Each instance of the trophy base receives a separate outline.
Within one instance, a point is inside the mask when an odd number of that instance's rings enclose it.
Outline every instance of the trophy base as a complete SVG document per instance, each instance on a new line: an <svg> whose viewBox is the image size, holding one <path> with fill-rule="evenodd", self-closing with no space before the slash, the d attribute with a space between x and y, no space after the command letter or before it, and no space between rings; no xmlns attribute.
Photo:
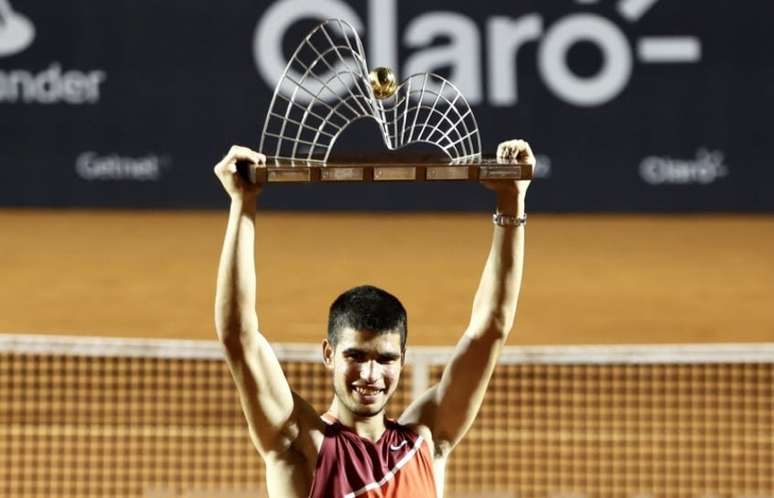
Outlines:
<svg viewBox="0 0 774 498"><path fill-rule="evenodd" d="M413 155L381 157L354 156L333 159L326 162L289 160L280 158L267 158L267 165L257 168L255 181L263 183L356 182L425 181L473 181L496 180L522 180L531 179L533 175L533 166L527 163L492 157L478 157L451 161L445 156ZM237 167L243 177L247 178L247 165L238 163Z"/></svg>

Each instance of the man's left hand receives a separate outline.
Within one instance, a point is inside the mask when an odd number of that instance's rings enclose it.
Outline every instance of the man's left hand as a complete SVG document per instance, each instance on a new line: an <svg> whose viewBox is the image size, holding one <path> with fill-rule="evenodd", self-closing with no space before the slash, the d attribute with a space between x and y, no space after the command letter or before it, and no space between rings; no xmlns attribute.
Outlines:
<svg viewBox="0 0 774 498"><path fill-rule="evenodd" d="M515 160L521 163L530 164L534 169L536 162L535 157L528 142L520 139L516 139L499 143L497 150L497 158L502 159ZM531 180L489 180L482 182L486 187L494 190L500 194L525 195Z"/></svg>

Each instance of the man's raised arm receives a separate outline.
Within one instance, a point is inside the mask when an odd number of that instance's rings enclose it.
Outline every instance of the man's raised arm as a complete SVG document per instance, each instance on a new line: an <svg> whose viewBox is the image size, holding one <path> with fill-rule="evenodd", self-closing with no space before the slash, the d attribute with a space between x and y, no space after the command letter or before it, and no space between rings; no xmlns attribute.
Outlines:
<svg viewBox="0 0 774 498"><path fill-rule="evenodd" d="M236 161L243 161L253 168L265 163L265 156L247 148L234 146L214 170L231 199L229 218L219 265L215 309L215 323L218 336L225 348L227 362L239 391L242 406L249 425L251 438L261 455L265 457L286 451L299 434L298 423L294 414L294 398L280 365L268 342L258 331L258 319L255 308L256 284L254 252L256 201L260 186L245 182L237 172Z"/></svg>
<svg viewBox="0 0 774 498"><path fill-rule="evenodd" d="M409 407L401 418L401 423L417 423L427 426L432 433L437 456L445 456L461 439L473 423L482 403L486 389L502 348L513 326L522 277L524 245L524 226L522 220L525 216L525 196L529 181L495 181L485 185L494 190L497 197L497 213L503 215L499 224L495 224L491 247L474 300L470 322L439 382ZM528 144L520 139L499 144L498 157L516 157L521 161L534 163L534 156Z"/></svg>

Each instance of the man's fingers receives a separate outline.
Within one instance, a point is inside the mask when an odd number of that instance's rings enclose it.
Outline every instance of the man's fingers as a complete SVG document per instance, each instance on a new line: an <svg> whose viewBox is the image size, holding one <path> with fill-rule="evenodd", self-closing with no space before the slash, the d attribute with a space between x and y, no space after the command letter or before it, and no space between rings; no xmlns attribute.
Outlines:
<svg viewBox="0 0 774 498"><path fill-rule="evenodd" d="M534 163L534 157L530 145L524 140L516 139L518 140L512 140L500 143L497 150L497 157L504 159L516 159L525 162Z"/></svg>
<svg viewBox="0 0 774 498"><path fill-rule="evenodd" d="M534 155L528 142L522 140L523 146L521 150L521 153L523 153L525 159L530 159L534 161Z"/></svg>
<svg viewBox="0 0 774 498"><path fill-rule="evenodd" d="M234 163L238 161L246 161L257 164L266 164L266 157L265 155L243 146L233 145L224 158L223 161L230 163Z"/></svg>
<svg viewBox="0 0 774 498"><path fill-rule="evenodd" d="M218 164L214 168L215 174L237 174L240 169L244 170L249 173L251 177L255 177L255 170L262 165L266 165L266 156L260 153L246 147L234 145L230 148L228 152Z"/></svg>
<svg viewBox="0 0 774 498"><path fill-rule="evenodd" d="M516 157L518 153L519 147L519 140L512 140L503 142L498 145L497 154L498 157L506 159L511 159Z"/></svg>

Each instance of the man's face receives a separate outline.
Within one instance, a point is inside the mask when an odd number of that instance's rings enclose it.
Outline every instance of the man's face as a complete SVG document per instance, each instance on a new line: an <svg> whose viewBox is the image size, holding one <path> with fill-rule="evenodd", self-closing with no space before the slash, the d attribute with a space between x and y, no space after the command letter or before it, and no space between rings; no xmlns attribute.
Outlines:
<svg viewBox="0 0 774 498"><path fill-rule="evenodd" d="M367 331L358 331L348 327L340 330L337 336L338 342L334 350L327 340L324 343L324 357L326 366L332 371L335 394L343 406L356 415L364 417L376 415L382 412L387 402L397 387L403 363L400 335L398 331L379 334Z"/></svg>

